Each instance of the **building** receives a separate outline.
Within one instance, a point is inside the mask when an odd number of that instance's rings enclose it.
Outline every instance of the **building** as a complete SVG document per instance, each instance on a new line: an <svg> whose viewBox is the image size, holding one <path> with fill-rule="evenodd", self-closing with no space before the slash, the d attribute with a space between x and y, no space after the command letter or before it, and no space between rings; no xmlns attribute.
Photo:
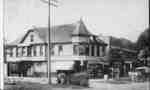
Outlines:
<svg viewBox="0 0 150 90"><path fill-rule="evenodd" d="M113 77L124 76L128 76L128 72L133 71L135 68L134 64L137 60L137 53L135 45L130 41L126 39L122 38L118 38L110 36L105 36L99 35L99 38L105 42L106 44L107 42L106 53L107 59L109 62L109 68L111 69L109 74L111 74L109 75Z"/></svg>
<svg viewBox="0 0 150 90"><path fill-rule="evenodd" d="M104 67L108 65L109 64L106 58L106 48L107 44L105 43L100 39L96 36L91 33L90 32L86 27L83 21L81 20L71 24L60 25L51 27L51 36L50 34L51 40L51 50L50 48L51 54L51 73L55 75L58 70L72 70L76 72L85 71L89 71L91 76L91 77L102 76L102 75L104 71ZM48 39L47 28L41 27L37 27L27 31L23 36L18 38L14 41L6 45L5 51L6 53L6 59L5 63L6 67L6 76L13 76L34 77L47 77L47 60L47 47Z"/></svg>

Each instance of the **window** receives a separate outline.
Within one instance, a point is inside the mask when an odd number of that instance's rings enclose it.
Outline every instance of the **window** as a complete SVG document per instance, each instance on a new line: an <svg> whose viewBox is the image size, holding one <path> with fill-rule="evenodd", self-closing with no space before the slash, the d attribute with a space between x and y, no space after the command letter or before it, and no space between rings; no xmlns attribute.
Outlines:
<svg viewBox="0 0 150 90"><path fill-rule="evenodd" d="M18 49L18 56L22 56L22 48L20 46Z"/></svg>
<svg viewBox="0 0 150 90"><path fill-rule="evenodd" d="M40 56L43 56L43 45L40 45Z"/></svg>
<svg viewBox="0 0 150 90"><path fill-rule="evenodd" d="M100 49L98 48L100 48L98 44L97 47L97 56L100 56Z"/></svg>
<svg viewBox="0 0 150 90"><path fill-rule="evenodd" d="M105 55L105 46L103 46L102 51L104 57Z"/></svg>
<svg viewBox="0 0 150 90"><path fill-rule="evenodd" d="M34 40L34 35L31 35L30 38L30 42L33 42Z"/></svg>
<svg viewBox="0 0 150 90"><path fill-rule="evenodd" d="M85 53L88 57L89 55L89 46L87 44L85 47L85 50L86 48Z"/></svg>
<svg viewBox="0 0 150 90"><path fill-rule="evenodd" d="M86 49L84 45L80 45L78 46L79 54L80 55L85 55L87 53L85 51Z"/></svg>
<svg viewBox="0 0 150 90"><path fill-rule="evenodd" d="M22 47L22 56L25 56L26 51L25 53L25 47Z"/></svg>
<svg viewBox="0 0 150 90"><path fill-rule="evenodd" d="M78 55L78 50L77 45L74 45L73 50L74 55Z"/></svg>
<svg viewBox="0 0 150 90"><path fill-rule="evenodd" d="M54 55L55 54L54 49L54 45L51 45L50 51L51 49L51 55Z"/></svg>
<svg viewBox="0 0 150 90"><path fill-rule="evenodd" d="M16 49L16 58L18 55L18 46Z"/></svg>
<svg viewBox="0 0 150 90"><path fill-rule="evenodd" d="M31 56L31 48L30 45L27 49L27 56Z"/></svg>
<svg viewBox="0 0 150 90"><path fill-rule="evenodd" d="M60 55L62 53L63 49L62 45L59 45L58 48L58 54Z"/></svg>
<svg viewBox="0 0 150 90"><path fill-rule="evenodd" d="M94 56L94 45L92 45L91 48L91 56Z"/></svg>
<svg viewBox="0 0 150 90"><path fill-rule="evenodd" d="M13 48L10 48L10 54L9 52L11 58L13 55Z"/></svg>
<svg viewBox="0 0 150 90"><path fill-rule="evenodd" d="M74 45L74 54L77 55L88 55L89 48L87 47L89 46L79 45ZM86 51L87 49L87 53Z"/></svg>
<svg viewBox="0 0 150 90"><path fill-rule="evenodd" d="M33 56L36 56L37 52L36 51L36 46L33 46Z"/></svg>

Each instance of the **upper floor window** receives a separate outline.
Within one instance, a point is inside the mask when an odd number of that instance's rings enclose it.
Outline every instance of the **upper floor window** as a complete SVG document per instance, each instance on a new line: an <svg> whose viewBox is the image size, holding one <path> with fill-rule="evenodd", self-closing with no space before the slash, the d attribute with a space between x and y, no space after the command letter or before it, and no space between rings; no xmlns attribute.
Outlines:
<svg viewBox="0 0 150 90"><path fill-rule="evenodd" d="M30 42L33 42L34 40L34 35L31 35L30 38Z"/></svg>
<svg viewBox="0 0 150 90"><path fill-rule="evenodd" d="M22 48L20 47L18 47L17 52L18 56L22 56Z"/></svg>
<svg viewBox="0 0 150 90"><path fill-rule="evenodd" d="M75 55L88 55L89 48L87 47L89 46L83 45L74 45L74 49L73 47L74 51L73 49Z"/></svg>
<svg viewBox="0 0 150 90"><path fill-rule="evenodd" d="M43 45L40 45L40 56L43 56Z"/></svg>
<svg viewBox="0 0 150 90"><path fill-rule="evenodd" d="M85 53L88 57L89 55L89 46L87 45L85 45Z"/></svg>
<svg viewBox="0 0 150 90"><path fill-rule="evenodd" d="M25 56L26 51L25 53L25 47L22 47L22 56Z"/></svg>
<svg viewBox="0 0 150 90"><path fill-rule="evenodd" d="M94 56L95 53L94 46L93 44L91 47L91 56Z"/></svg>
<svg viewBox="0 0 150 90"><path fill-rule="evenodd" d="M78 50L77 45L74 45L73 50L74 55L78 55Z"/></svg>
<svg viewBox="0 0 150 90"><path fill-rule="evenodd" d="M106 48L104 45L102 49L103 56L105 56L105 52Z"/></svg>
<svg viewBox="0 0 150 90"><path fill-rule="evenodd" d="M58 54L60 55L62 53L63 49L62 45L59 45L58 48Z"/></svg>
<svg viewBox="0 0 150 90"><path fill-rule="evenodd" d="M33 56L36 56L37 55L36 46L33 46Z"/></svg>
<svg viewBox="0 0 150 90"><path fill-rule="evenodd" d="M10 52L9 53L11 58L13 55L13 48L10 48Z"/></svg>
<svg viewBox="0 0 150 90"><path fill-rule="evenodd" d="M54 45L50 45L50 49L51 53L50 51L51 55L53 55L55 54L54 49Z"/></svg>
<svg viewBox="0 0 150 90"><path fill-rule="evenodd" d="M18 46L16 49L16 58L18 55Z"/></svg>
<svg viewBox="0 0 150 90"><path fill-rule="evenodd" d="M79 52L79 55L86 55L86 47L84 45L80 45L78 48Z"/></svg>
<svg viewBox="0 0 150 90"><path fill-rule="evenodd" d="M100 48L98 44L97 47L97 56L100 56L100 49L98 48Z"/></svg>
<svg viewBox="0 0 150 90"><path fill-rule="evenodd" d="M31 56L31 46L30 46L28 47L27 48L27 56Z"/></svg>

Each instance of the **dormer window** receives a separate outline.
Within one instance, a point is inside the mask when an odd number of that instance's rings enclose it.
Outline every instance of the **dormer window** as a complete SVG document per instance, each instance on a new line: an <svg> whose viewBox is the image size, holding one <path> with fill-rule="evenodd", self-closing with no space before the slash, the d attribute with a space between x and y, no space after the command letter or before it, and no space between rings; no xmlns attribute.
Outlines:
<svg viewBox="0 0 150 90"><path fill-rule="evenodd" d="M30 42L33 42L34 40L34 35L31 35L30 38Z"/></svg>

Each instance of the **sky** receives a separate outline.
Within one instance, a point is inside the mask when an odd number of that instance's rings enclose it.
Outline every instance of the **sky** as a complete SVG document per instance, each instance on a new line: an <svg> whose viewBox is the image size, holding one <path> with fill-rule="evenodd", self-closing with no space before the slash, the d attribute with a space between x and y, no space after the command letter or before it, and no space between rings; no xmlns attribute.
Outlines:
<svg viewBox="0 0 150 90"><path fill-rule="evenodd" d="M105 36L112 36L125 38L135 42L142 31L143 32L149 25L149 11L148 0L59 0L59 2L58 7L52 7L51 5L51 11L50 9L51 15L51 26L56 25L65 24L76 23L81 17L90 32L97 35L101 34ZM40 0L4 0L4 23L5 37L8 42L10 42L14 40L25 32L30 28L37 27L47 27L48 18L48 7L46 3L44 3Z"/></svg>

